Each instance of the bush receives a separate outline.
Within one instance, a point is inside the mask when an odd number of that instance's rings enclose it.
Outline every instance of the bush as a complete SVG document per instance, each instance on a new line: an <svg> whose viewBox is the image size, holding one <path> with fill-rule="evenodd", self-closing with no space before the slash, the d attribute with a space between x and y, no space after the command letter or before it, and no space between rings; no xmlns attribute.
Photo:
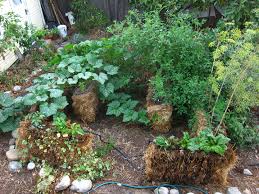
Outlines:
<svg viewBox="0 0 259 194"><path fill-rule="evenodd" d="M97 27L101 27L105 26L108 22L108 19L106 15L101 10L90 4L88 0L73 0L72 3L72 9L75 15L75 22L76 27L80 32L84 34L88 32L89 30Z"/></svg>

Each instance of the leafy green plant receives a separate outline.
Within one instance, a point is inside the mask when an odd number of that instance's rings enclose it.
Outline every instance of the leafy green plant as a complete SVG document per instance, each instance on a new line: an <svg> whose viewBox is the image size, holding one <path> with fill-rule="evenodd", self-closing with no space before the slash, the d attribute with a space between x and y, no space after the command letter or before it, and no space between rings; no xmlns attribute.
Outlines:
<svg viewBox="0 0 259 194"><path fill-rule="evenodd" d="M116 93L110 96L110 98L111 102L107 105L108 107L106 115L113 115L117 117L122 116L123 116L123 122L139 122L144 124L148 124L149 123L149 119L147 117L146 112L143 108L138 111L135 110L139 102L131 99L132 98L128 95L123 93Z"/></svg>
<svg viewBox="0 0 259 194"><path fill-rule="evenodd" d="M73 136L82 135L84 134L84 131L79 124L73 123L72 124L64 119L63 117L57 117L56 119L55 117L53 124L56 128L56 130L62 134L65 134Z"/></svg>
<svg viewBox="0 0 259 194"><path fill-rule="evenodd" d="M25 118L31 121L32 126L36 127L34 128L38 128L40 129L44 127L43 120L44 122L45 116L46 115L44 115L37 111L38 112L29 113Z"/></svg>
<svg viewBox="0 0 259 194"><path fill-rule="evenodd" d="M81 157L79 161L77 161L75 165L71 167L73 173L78 174L80 174L80 176L78 177L83 178L93 180L104 177L105 173L106 172L110 170L111 166L110 162L108 161L104 161L93 152L87 155Z"/></svg>
<svg viewBox="0 0 259 194"><path fill-rule="evenodd" d="M180 143L181 147L182 147L189 150L194 152L200 150L205 152L206 153L216 153L221 155L225 155L224 154L227 149L227 144L229 143L230 139L226 137L222 134L220 134L216 136L213 135L212 130L208 129L207 129L200 132L199 136L192 138L190 137L188 133L185 132L183 138Z"/></svg>
<svg viewBox="0 0 259 194"><path fill-rule="evenodd" d="M216 47L213 55L214 61L213 66L211 70L212 74L210 78L211 87L210 104L213 102L211 117L211 122L213 122L215 115L217 115L216 111L221 103L223 98L226 103L221 114L221 117L217 126L217 132L221 127L227 114L230 109L235 112L244 113L248 111L250 107L257 106L259 103L257 94L258 92L257 82L258 66L258 30L252 28L246 29L242 32L241 30L235 28L219 32L216 41L211 43L211 46Z"/></svg>
<svg viewBox="0 0 259 194"><path fill-rule="evenodd" d="M22 97L14 98L9 95L10 94L0 93L0 131L7 132L14 130L18 127L20 119L21 119L24 108L22 100Z"/></svg>
<svg viewBox="0 0 259 194"><path fill-rule="evenodd" d="M72 9L75 16L75 23L76 27L80 32L84 34L88 32L89 30L97 27L101 27L105 26L108 22L108 18L107 17L102 10L98 9L87 0L73 0L72 3Z"/></svg>
<svg viewBox="0 0 259 194"><path fill-rule="evenodd" d="M154 141L155 144L160 147L166 149L170 149L181 146L180 147L180 148L189 150L193 152L198 151L203 151L206 153L216 153L220 155L224 155L225 151L227 150L227 146L230 140L230 139L225 136L221 134L215 136L210 128L205 130L202 130L198 136L196 137L191 137L188 132L184 132L182 139L178 139L174 137L168 138L166 138L162 136L158 136Z"/></svg>

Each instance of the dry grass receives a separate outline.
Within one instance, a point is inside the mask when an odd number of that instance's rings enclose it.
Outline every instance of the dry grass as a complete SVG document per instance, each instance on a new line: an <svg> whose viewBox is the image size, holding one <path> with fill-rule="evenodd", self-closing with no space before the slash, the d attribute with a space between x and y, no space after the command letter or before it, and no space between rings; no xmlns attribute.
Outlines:
<svg viewBox="0 0 259 194"><path fill-rule="evenodd" d="M234 166L237 160L236 154L231 147L226 152L224 156L222 156L215 154L206 154L202 152L197 152L193 153L189 151L179 150L163 150L158 148L153 144L148 146L145 155L146 170L145 168L146 175L149 180L156 181L185 184L203 184L212 183L224 185L227 183L227 177L229 172Z"/></svg>

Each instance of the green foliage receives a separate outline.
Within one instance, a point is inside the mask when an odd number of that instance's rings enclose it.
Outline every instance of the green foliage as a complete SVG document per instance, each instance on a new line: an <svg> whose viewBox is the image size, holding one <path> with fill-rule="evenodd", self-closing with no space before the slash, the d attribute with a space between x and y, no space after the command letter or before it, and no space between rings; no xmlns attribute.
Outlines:
<svg viewBox="0 0 259 194"><path fill-rule="evenodd" d="M249 121L249 117L252 117L250 116L242 115L235 113L231 113L226 116L226 125L228 133L230 138L234 144L240 147L255 147L259 145L259 131L254 124Z"/></svg>
<svg viewBox="0 0 259 194"><path fill-rule="evenodd" d="M207 129L200 132L199 136L191 138L188 132L184 132L182 139L176 139L175 137L167 138L160 136L157 137L154 141L155 144L160 147L166 149L170 149L181 146L180 147L180 148L189 150L193 152L198 151L203 151L206 153L216 153L220 155L224 155L225 151L227 150L227 146L230 140L230 139L226 137L222 134L217 135L217 136L213 135L212 130L208 129Z"/></svg>
<svg viewBox="0 0 259 194"><path fill-rule="evenodd" d="M113 115L117 117L122 116L123 116L123 122L137 122L142 123L147 125L149 122L148 117L147 119L146 111L143 109L136 111L137 105L139 102L135 100L132 100L130 96L126 94L122 93L118 93L114 94L109 97L111 101L107 106L108 106L107 113L105 114L109 115Z"/></svg>
<svg viewBox="0 0 259 194"><path fill-rule="evenodd" d="M4 52L9 51L14 51L19 49L23 49L25 51L31 47L34 40L31 35L32 35L34 31L33 27L26 24L26 25L21 24L19 17L12 12L8 12L8 13L4 15L0 15L0 26L4 27L4 32L3 36L0 40L0 55L2 55L3 57Z"/></svg>
<svg viewBox="0 0 259 194"><path fill-rule="evenodd" d="M55 175L56 173L54 169L50 166L45 164L42 168L44 172L43 175L45 176L41 176L37 181L36 187L35 190L36 193L47 193L51 190L48 189L50 189L50 185L55 181Z"/></svg>
<svg viewBox="0 0 259 194"><path fill-rule="evenodd" d="M230 139L226 137L222 134L216 135L218 136L213 135L212 130L208 129L206 130L202 130L199 135L199 136L192 138L190 137L188 133L185 132L183 137L180 143L181 147L189 150L194 152L195 151L199 151L197 150L203 151L206 153L216 153L221 155L225 155L224 154L227 149L227 144L229 143Z"/></svg>
<svg viewBox="0 0 259 194"><path fill-rule="evenodd" d="M23 104L22 99L21 97L15 98L15 99L8 94L2 93L0 93L0 131L7 132L14 130L18 127L20 119L21 119L22 113L24 107Z"/></svg>
<svg viewBox="0 0 259 194"><path fill-rule="evenodd" d="M84 34L88 32L89 30L97 27L101 27L105 26L108 22L108 18L107 17L103 12L103 11L97 8L93 5L87 0L73 0L72 3L72 9L75 16L75 22L76 27L80 32Z"/></svg>
<svg viewBox="0 0 259 194"><path fill-rule="evenodd" d="M31 121L31 125L36 128L39 128L40 129L44 127L43 120L44 122L45 117L44 115L37 111L37 112L30 113L26 116L26 120L27 119Z"/></svg>
<svg viewBox="0 0 259 194"><path fill-rule="evenodd" d="M79 124L74 123L70 124L70 122L66 121L66 119L62 117L57 117L56 119L55 117L53 124L56 128L57 132L60 132L61 134L65 134L73 136L82 135L84 134L84 131Z"/></svg>
<svg viewBox="0 0 259 194"><path fill-rule="evenodd" d="M255 107L259 105L258 91L259 93L258 86L258 39L259 35L257 26L252 26L242 31L236 28L232 28L228 26L228 29L218 32L216 41L212 42L210 45L215 48L213 55L214 61L211 77L209 78L211 86L211 94L210 98L213 106L212 107L211 122L214 122L218 124L217 131L220 129L223 123L230 126L239 126L239 129L231 130L233 133L229 136L236 137L240 136L239 132L244 134L244 127L236 122L227 124L230 120L225 122L225 118L229 111L237 113L241 115L247 113L251 107Z"/></svg>
<svg viewBox="0 0 259 194"><path fill-rule="evenodd" d="M80 174L79 178L94 180L101 178L103 178L105 174L105 172L109 171L111 167L111 165L109 161L105 161L96 155L96 153L92 152L94 153L91 153L81 157L71 168L73 173L78 174Z"/></svg>

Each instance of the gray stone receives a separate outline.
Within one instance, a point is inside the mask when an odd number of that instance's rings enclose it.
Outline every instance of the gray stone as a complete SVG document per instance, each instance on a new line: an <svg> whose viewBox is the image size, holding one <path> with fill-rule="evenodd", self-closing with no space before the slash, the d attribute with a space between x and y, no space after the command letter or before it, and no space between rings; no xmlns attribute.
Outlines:
<svg viewBox="0 0 259 194"><path fill-rule="evenodd" d="M16 141L16 139L15 138L11 138L9 141L9 145L15 145Z"/></svg>
<svg viewBox="0 0 259 194"><path fill-rule="evenodd" d="M227 194L243 194L239 191L238 187L229 187L227 190Z"/></svg>
<svg viewBox="0 0 259 194"><path fill-rule="evenodd" d="M259 193L259 188L256 188L256 192Z"/></svg>
<svg viewBox="0 0 259 194"><path fill-rule="evenodd" d="M250 190L249 189L245 189L243 192L243 194L252 194Z"/></svg>
<svg viewBox="0 0 259 194"><path fill-rule="evenodd" d="M36 166L34 162L29 162L27 165L27 170L33 170Z"/></svg>
<svg viewBox="0 0 259 194"><path fill-rule="evenodd" d="M21 162L15 161L11 161L8 165L8 169L12 172L19 172L22 168L22 166Z"/></svg>
<svg viewBox="0 0 259 194"><path fill-rule="evenodd" d="M19 131L15 130L13 131L12 132L12 137L16 139L18 138L18 132Z"/></svg>
<svg viewBox="0 0 259 194"><path fill-rule="evenodd" d="M179 194L179 190L175 189L170 189L170 194Z"/></svg>
<svg viewBox="0 0 259 194"><path fill-rule="evenodd" d="M165 187L161 187L156 189L155 188L154 193L157 194L169 194L169 189Z"/></svg>
<svg viewBox="0 0 259 194"><path fill-rule="evenodd" d="M73 181L71 187L69 188L73 191L80 193L84 193L90 191L92 187L92 181L90 180L85 180L81 179L83 180L75 180Z"/></svg>
<svg viewBox="0 0 259 194"><path fill-rule="evenodd" d="M63 176L60 180L60 181L55 187L55 191L61 191L66 189L70 186L71 182L70 177L67 175Z"/></svg>
<svg viewBox="0 0 259 194"><path fill-rule="evenodd" d="M11 149L13 150L8 150L6 153L6 155L9 161L16 161L20 159L19 152L15 149Z"/></svg>
<svg viewBox="0 0 259 194"><path fill-rule="evenodd" d="M243 174L248 176L252 176L254 174L248 169L244 169L243 172Z"/></svg>
<svg viewBox="0 0 259 194"><path fill-rule="evenodd" d="M11 150L15 149L15 145L10 145L9 148L9 150Z"/></svg>
<svg viewBox="0 0 259 194"><path fill-rule="evenodd" d="M20 91L22 88L21 86L17 85L13 87L13 91L16 92Z"/></svg>

